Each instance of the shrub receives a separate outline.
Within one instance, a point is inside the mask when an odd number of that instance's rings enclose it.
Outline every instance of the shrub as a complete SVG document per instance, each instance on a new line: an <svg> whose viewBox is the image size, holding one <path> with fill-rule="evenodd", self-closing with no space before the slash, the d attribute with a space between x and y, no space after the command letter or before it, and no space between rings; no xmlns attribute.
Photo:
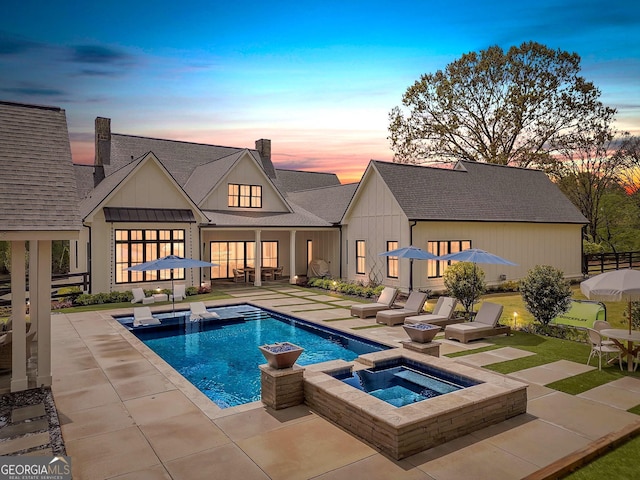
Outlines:
<svg viewBox="0 0 640 480"><path fill-rule="evenodd" d="M631 307L631 320L633 329L640 329L640 302L632 302ZM624 311L624 318L628 321L629 312L626 308Z"/></svg>
<svg viewBox="0 0 640 480"><path fill-rule="evenodd" d="M534 319L544 325L548 325L551 320L558 315L565 312L570 308L571 300L571 293L570 284L563 276L563 272L551 266L545 265L538 265L529 271L526 277L521 281L520 288L521 294L526 308L533 315Z"/></svg>
<svg viewBox="0 0 640 480"><path fill-rule="evenodd" d="M192 286L185 288L185 292L186 296L190 296L197 295L198 293L198 288L193 286Z"/></svg>
<svg viewBox="0 0 640 480"><path fill-rule="evenodd" d="M334 291L348 295L360 296L367 298L378 296L385 287L381 285L370 284L365 286L360 283L348 282L339 280L324 278L312 278L308 280L307 285L311 287Z"/></svg>
<svg viewBox="0 0 640 480"><path fill-rule="evenodd" d="M471 262L460 262L452 265L444 272L444 284L451 296L459 300L464 308L467 316L470 316L474 305L486 290L486 285L484 271Z"/></svg>
<svg viewBox="0 0 640 480"><path fill-rule="evenodd" d="M58 294L61 296L59 303L66 301L73 303L77 297L83 293L82 289L76 285L71 287L63 287L58 290ZM64 306L59 308L65 308Z"/></svg>

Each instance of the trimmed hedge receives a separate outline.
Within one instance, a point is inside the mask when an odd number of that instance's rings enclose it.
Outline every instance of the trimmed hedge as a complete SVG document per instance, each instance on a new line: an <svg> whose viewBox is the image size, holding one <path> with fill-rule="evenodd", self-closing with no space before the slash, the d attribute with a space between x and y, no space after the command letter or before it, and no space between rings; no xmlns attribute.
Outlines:
<svg viewBox="0 0 640 480"><path fill-rule="evenodd" d="M308 286L336 292L348 295L359 296L366 298L376 297L380 295L385 286L381 285L365 285L358 283L326 278L311 278L307 283Z"/></svg>

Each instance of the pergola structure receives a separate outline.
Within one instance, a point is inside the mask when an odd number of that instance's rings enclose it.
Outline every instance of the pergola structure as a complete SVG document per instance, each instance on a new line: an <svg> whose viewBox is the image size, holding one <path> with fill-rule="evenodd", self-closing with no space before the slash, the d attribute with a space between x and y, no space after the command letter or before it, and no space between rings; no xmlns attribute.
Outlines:
<svg viewBox="0 0 640 480"><path fill-rule="evenodd" d="M27 272L29 281L29 316L32 328L36 331L37 347L36 386L50 386L52 381L51 368L51 275L52 241L77 239L81 224L78 209L77 190L73 171L65 111L57 107L48 107L0 101L0 241L9 241L11 246L11 293L12 347L11 391L21 391L30 387L27 371L26 331L27 319Z"/></svg>

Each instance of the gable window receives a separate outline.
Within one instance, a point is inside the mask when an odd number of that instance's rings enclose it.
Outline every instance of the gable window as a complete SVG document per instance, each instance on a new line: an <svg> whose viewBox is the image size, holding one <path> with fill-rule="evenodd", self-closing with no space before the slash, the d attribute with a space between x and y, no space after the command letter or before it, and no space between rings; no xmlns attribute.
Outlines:
<svg viewBox="0 0 640 480"><path fill-rule="evenodd" d="M185 248L185 230L115 230L115 251L116 283L148 282L171 279L171 270L147 271L127 271L126 269L133 266L169 255L184 256ZM173 269L173 279L185 279L184 269Z"/></svg>
<svg viewBox="0 0 640 480"><path fill-rule="evenodd" d="M365 267L366 249L365 245L366 245L364 240L356 240L356 274L365 274Z"/></svg>
<svg viewBox="0 0 640 480"><path fill-rule="evenodd" d="M387 278L393 278L398 279L398 257L386 257L387 267ZM398 248L398 241L386 241L386 251L390 251L394 250Z"/></svg>
<svg viewBox="0 0 640 480"><path fill-rule="evenodd" d="M228 184L228 207L262 208L262 185Z"/></svg>
<svg viewBox="0 0 640 480"><path fill-rule="evenodd" d="M440 256L451 253L455 253L472 248L471 247L471 240L457 240L453 241L429 241L427 250L434 255ZM427 262L427 270L428 278L439 278L443 276L447 268L452 263L449 261L430 261Z"/></svg>

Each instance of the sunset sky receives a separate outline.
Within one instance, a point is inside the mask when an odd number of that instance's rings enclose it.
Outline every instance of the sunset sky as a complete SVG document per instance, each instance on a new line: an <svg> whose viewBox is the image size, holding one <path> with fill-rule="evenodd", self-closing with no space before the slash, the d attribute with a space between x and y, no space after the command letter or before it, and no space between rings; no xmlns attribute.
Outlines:
<svg viewBox="0 0 640 480"><path fill-rule="evenodd" d="M392 160L387 131L389 110L401 103L402 94L421 74L435 72L465 53L497 45L505 49L531 40L581 55L583 75L601 89L603 103L618 109L617 128L640 134L640 1L592 0L514 2L510 0L436 2L429 0L292 2L288 1L126 1L93 2L25 0L5 3L0 28L0 100L60 106L66 110L75 163L92 163L94 117L111 117L113 132L212 144L254 148L255 139L270 138L276 167L336 172L344 183L358 180L370 159Z"/></svg>

